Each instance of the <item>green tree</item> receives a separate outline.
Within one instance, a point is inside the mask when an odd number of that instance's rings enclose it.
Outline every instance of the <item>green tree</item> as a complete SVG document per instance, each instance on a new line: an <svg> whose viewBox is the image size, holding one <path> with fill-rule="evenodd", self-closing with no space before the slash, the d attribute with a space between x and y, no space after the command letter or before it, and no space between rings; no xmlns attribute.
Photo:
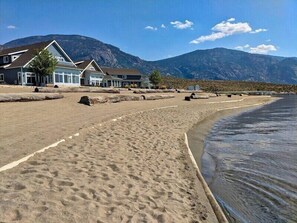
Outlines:
<svg viewBox="0 0 297 223"><path fill-rule="evenodd" d="M36 52L36 55L34 59L30 62L29 67L29 71L35 73L38 78L37 80L41 80L41 77L44 77L50 75L54 72L55 68L58 63L57 59L53 57L51 53L46 49L43 50L39 52Z"/></svg>
<svg viewBox="0 0 297 223"><path fill-rule="evenodd" d="M159 71L157 70L156 70L152 72L149 77L150 82L155 86L157 86L162 80L162 78Z"/></svg>

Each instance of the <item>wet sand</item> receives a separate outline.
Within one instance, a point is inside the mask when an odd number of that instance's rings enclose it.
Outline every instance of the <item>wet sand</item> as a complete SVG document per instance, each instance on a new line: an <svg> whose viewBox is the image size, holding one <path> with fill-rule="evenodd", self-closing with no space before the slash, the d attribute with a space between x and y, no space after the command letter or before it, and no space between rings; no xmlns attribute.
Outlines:
<svg viewBox="0 0 297 223"><path fill-rule="evenodd" d="M26 222L218 222L191 164L184 141L184 134L196 124L213 114L219 109L250 105L271 101L266 97L232 97L232 99L223 96L206 100L183 101L185 94L176 94L176 98L158 101L126 102L115 104L98 105L91 107L78 104L81 93L69 93L62 99L51 101L1 104L0 137L0 167L62 139L66 141L35 156L14 168L0 173L0 221L9 222L13 221ZM234 100L234 102L220 103L229 100Z"/></svg>

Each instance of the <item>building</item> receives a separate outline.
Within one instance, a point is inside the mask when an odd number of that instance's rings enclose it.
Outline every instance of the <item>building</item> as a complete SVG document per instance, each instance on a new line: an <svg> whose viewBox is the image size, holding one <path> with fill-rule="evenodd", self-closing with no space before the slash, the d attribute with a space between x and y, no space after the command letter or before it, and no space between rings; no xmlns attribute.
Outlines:
<svg viewBox="0 0 297 223"><path fill-rule="evenodd" d="M39 82L41 85L50 84L61 86L80 86L80 76L82 69L76 66L71 59L61 47L55 40L51 41L43 42L19 47L11 48L4 49L0 51L0 81L8 84L29 85L34 85ZM30 72L29 67L30 62L36 57L36 53L40 52L45 49L47 50L57 59L58 63L54 72L46 77L37 77L35 73Z"/></svg>
<svg viewBox="0 0 297 223"><path fill-rule="evenodd" d="M54 40L50 41L42 42L24 46L4 49L0 51L0 83L23 85L40 85L44 86L48 84L60 86L80 86L82 85L108 87L146 87L148 80L138 70L134 69L101 68L96 62L95 60L91 60L79 61L74 63L71 59L58 43ZM56 58L58 62L53 73L45 77L40 77L29 70L30 63L35 57L37 53L43 50L47 50Z"/></svg>
<svg viewBox="0 0 297 223"><path fill-rule="evenodd" d="M103 80L104 76L106 76L100 67L96 62L95 60L87 60L83 61L75 62L75 65L82 70L81 72L80 79L80 83L81 85L98 86L103 86Z"/></svg>
<svg viewBox="0 0 297 223"><path fill-rule="evenodd" d="M137 70L136 69L110 68L102 68L103 72L106 74L105 78L107 82L103 83L106 84L106 87L115 86L113 85L108 85L111 83L119 83L120 81L120 86L118 87L124 87L133 85L133 87L139 87L137 88L143 87L144 76Z"/></svg>

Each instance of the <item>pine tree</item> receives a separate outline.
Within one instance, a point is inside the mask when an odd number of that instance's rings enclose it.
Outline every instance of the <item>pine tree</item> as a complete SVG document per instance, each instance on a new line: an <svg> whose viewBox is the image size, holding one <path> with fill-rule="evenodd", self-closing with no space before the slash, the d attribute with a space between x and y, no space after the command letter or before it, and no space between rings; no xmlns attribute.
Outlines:
<svg viewBox="0 0 297 223"><path fill-rule="evenodd" d="M156 86L160 83L162 79L159 71L158 70L154 70L156 71L153 71L150 75L149 79L151 83L155 86Z"/></svg>
<svg viewBox="0 0 297 223"><path fill-rule="evenodd" d="M46 49L43 50L39 52L37 52L35 58L30 62L29 67L29 71L30 71L36 74L36 77L38 77L38 80L41 80L41 77L46 76L53 74L54 71L56 66L58 63L57 59L53 57L51 53Z"/></svg>

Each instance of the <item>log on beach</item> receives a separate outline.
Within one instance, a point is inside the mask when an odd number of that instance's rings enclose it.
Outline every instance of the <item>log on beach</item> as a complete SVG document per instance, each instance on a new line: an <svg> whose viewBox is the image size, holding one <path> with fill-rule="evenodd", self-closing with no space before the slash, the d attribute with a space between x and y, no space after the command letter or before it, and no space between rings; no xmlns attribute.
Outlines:
<svg viewBox="0 0 297 223"><path fill-rule="evenodd" d="M173 89L163 89L165 90L159 89L139 89L141 90L136 90L132 92L136 94L140 94L155 93L173 93L176 91Z"/></svg>
<svg viewBox="0 0 297 223"><path fill-rule="evenodd" d="M80 103L87 105L90 105L106 103L116 103L124 101L131 101L150 100L156 100L173 98L176 96L172 95L143 95L139 96L131 95L112 95L110 96L98 96L94 97L88 96L82 96L79 102Z"/></svg>
<svg viewBox="0 0 297 223"><path fill-rule="evenodd" d="M203 91L201 90L191 90L177 89L177 91L176 89L177 93L200 93Z"/></svg>
<svg viewBox="0 0 297 223"><path fill-rule="evenodd" d="M173 95L142 95L143 99L146 100L153 100L168 99L176 97Z"/></svg>
<svg viewBox="0 0 297 223"><path fill-rule="evenodd" d="M209 99L209 95L207 94L200 94L192 93L190 97L192 99Z"/></svg>
<svg viewBox="0 0 297 223"><path fill-rule="evenodd" d="M143 97L139 96L127 95L112 95L110 96L98 96L94 97L86 96L82 96L79 102L80 103L88 105L100 104L105 103L117 103L123 101L138 101L143 100Z"/></svg>
<svg viewBox="0 0 297 223"><path fill-rule="evenodd" d="M108 101L107 97L102 96L92 97L86 96L82 96L79 102L80 103L87 105L99 104L106 103Z"/></svg>
<svg viewBox="0 0 297 223"><path fill-rule="evenodd" d="M63 98L64 96L60 94L56 93L45 93L47 94L41 93L1 93L0 96L0 102L22 102L35 101L50 100Z"/></svg>
<svg viewBox="0 0 297 223"><path fill-rule="evenodd" d="M138 96L133 95L122 95L118 96L121 98L121 101L139 101L145 99L141 96L139 96L137 95Z"/></svg>
<svg viewBox="0 0 297 223"><path fill-rule="evenodd" d="M39 90L34 90L41 93L67 93L84 92L101 93L115 93L119 94L120 92L120 90L119 89L111 88L84 88L86 87L82 88L76 87L68 88L64 87L66 88L60 87L62 88L51 88L44 87L40 88L35 88Z"/></svg>

